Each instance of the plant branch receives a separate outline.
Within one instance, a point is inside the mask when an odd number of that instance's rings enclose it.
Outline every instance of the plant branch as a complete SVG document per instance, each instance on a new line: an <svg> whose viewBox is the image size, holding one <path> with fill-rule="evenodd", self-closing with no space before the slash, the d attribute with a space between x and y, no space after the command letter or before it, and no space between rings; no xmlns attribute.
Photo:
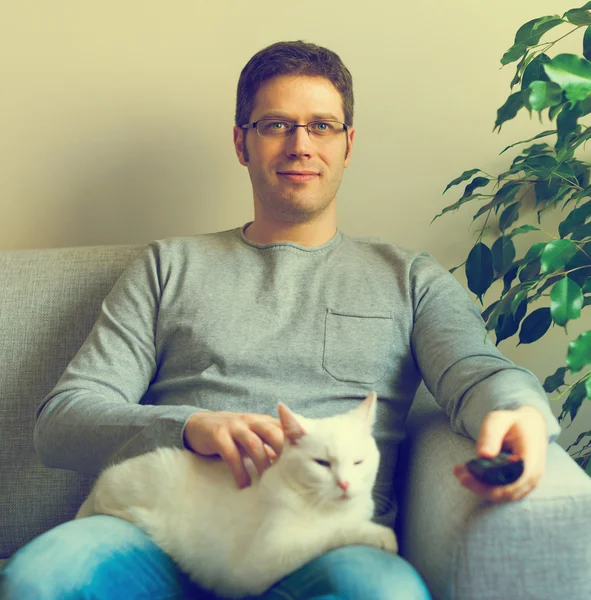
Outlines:
<svg viewBox="0 0 591 600"><path fill-rule="evenodd" d="M591 372L590 370L583 375L576 381L570 385L562 392L555 398L552 400L559 400L565 394L570 391L577 385L582 381L588 377Z"/></svg>

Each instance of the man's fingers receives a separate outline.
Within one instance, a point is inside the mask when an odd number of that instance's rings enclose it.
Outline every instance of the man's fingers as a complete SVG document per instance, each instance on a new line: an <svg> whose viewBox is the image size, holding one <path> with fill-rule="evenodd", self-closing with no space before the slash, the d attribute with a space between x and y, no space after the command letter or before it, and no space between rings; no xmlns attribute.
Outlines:
<svg viewBox="0 0 591 600"><path fill-rule="evenodd" d="M184 434L185 444L199 454L207 456L217 454L227 463L240 487L246 487L252 482L244 461L246 457L250 458L260 475L275 461L283 449L283 433L278 420L268 415L222 412L197 413L188 421Z"/></svg>
<svg viewBox="0 0 591 600"><path fill-rule="evenodd" d="M464 465L456 465L454 468L454 474L462 485L466 488L484 499L494 502L503 502L515 499L513 496L514 486L494 486L488 485L479 481L466 469Z"/></svg>
<svg viewBox="0 0 591 600"><path fill-rule="evenodd" d="M512 484L504 486L496 486L488 485L476 479L468 470L464 465L456 465L452 471L462 485L474 493L485 499L496 503L509 502L521 499L531 492L537 486L537 480L528 476L524 473L517 481Z"/></svg>
<svg viewBox="0 0 591 600"><path fill-rule="evenodd" d="M273 420L272 422L264 421L259 421L253 422L250 426L251 430L256 433L263 443L271 447L275 453L275 458L281 454L284 442L284 434L277 420Z"/></svg>
<svg viewBox="0 0 591 600"><path fill-rule="evenodd" d="M476 449L479 456L490 458L497 456L503 448L503 443L506 435L513 422L513 417L510 411L495 411L488 414L482 424L478 440L477 439Z"/></svg>
<svg viewBox="0 0 591 600"><path fill-rule="evenodd" d="M251 479L245 466L243 460L241 453L228 429L224 427L218 429L215 434L215 439L219 454L223 460L227 463L239 487L242 488L249 486L251 483Z"/></svg>
<svg viewBox="0 0 591 600"><path fill-rule="evenodd" d="M262 474L264 470L271 465L270 459L265 449L263 442L259 436L249 429L240 427L233 432L233 437L236 443L240 446L242 453L249 457L253 462L259 474Z"/></svg>

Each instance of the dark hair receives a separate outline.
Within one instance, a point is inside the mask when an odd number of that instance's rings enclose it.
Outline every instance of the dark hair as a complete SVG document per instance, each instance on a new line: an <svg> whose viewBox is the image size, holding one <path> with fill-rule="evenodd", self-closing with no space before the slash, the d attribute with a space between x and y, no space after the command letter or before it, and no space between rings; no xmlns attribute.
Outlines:
<svg viewBox="0 0 591 600"><path fill-rule="evenodd" d="M352 76L337 54L323 47L303 41L277 42L257 52L249 61L243 69L238 82L235 121L235 125L241 125L249 122L253 110L256 95L263 82L273 76L285 75L321 76L331 81L342 96L345 122L349 126L353 126L354 98L353 93Z"/></svg>

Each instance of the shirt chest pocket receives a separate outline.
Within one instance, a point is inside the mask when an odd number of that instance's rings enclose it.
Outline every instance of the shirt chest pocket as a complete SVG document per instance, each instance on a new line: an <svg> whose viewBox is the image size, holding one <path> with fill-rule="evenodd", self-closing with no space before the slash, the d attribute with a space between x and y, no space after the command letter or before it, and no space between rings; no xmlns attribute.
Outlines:
<svg viewBox="0 0 591 600"><path fill-rule="evenodd" d="M334 378L340 381L373 384L383 378L389 370L394 370L392 351L394 343L394 325L391 313L379 313L357 314L341 312L327 308L325 326L323 365L324 370Z"/></svg>

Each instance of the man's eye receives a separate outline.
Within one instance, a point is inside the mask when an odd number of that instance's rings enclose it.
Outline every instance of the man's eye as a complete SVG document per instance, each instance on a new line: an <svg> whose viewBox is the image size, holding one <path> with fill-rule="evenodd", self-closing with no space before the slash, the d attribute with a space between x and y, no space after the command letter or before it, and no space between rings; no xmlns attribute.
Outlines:
<svg viewBox="0 0 591 600"><path fill-rule="evenodd" d="M289 124L285 122L273 121L274 122L270 122L265 126L269 129L280 131L284 129L289 129Z"/></svg>
<svg viewBox="0 0 591 600"><path fill-rule="evenodd" d="M318 459L314 459L316 463L324 467L330 467L330 462L325 460Z"/></svg>
<svg viewBox="0 0 591 600"><path fill-rule="evenodd" d="M312 128L317 131L320 132L325 132L330 130L334 127L328 122L322 122L318 121L320 122L314 122Z"/></svg>

